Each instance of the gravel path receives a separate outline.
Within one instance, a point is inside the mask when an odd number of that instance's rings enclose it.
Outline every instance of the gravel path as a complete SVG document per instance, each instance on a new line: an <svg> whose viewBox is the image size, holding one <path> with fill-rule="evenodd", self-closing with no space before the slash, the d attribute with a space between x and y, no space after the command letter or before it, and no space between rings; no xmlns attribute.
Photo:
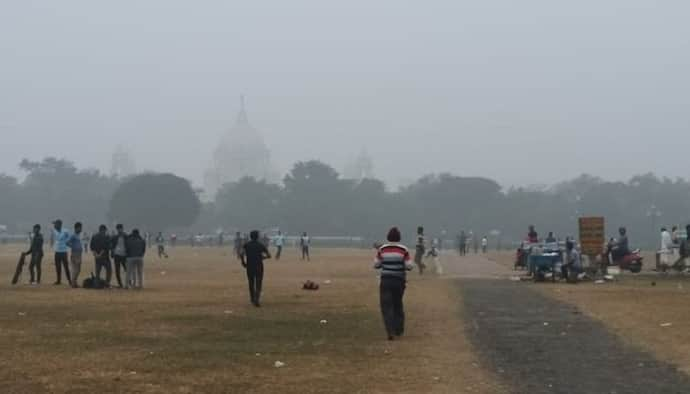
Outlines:
<svg viewBox="0 0 690 394"><path fill-rule="evenodd" d="M669 365L658 361L648 354L624 344L600 323L584 316L575 308L544 296L523 283L518 283L503 279L480 279L459 275L461 279L456 279L463 294L468 334L486 365L492 368L497 375L503 378L505 386L517 393L569 393L608 394L639 393L643 394L690 393L690 378ZM469 270L475 265L497 270L490 262L479 257L461 259Z"/></svg>

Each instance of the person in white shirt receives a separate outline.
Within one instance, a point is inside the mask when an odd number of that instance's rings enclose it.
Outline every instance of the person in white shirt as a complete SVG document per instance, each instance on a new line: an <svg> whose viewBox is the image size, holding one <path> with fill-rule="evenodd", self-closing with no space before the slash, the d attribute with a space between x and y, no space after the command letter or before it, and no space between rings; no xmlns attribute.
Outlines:
<svg viewBox="0 0 690 394"><path fill-rule="evenodd" d="M306 232L304 232L300 239L300 243L302 254L302 260L305 260L310 261L309 247L310 243L310 239Z"/></svg>
<svg viewBox="0 0 690 394"><path fill-rule="evenodd" d="M481 241L482 251L482 253L487 253L488 245L488 240L486 236L484 236Z"/></svg>
<svg viewBox="0 0 690 394"><path fill-rule="evenodd" d="M280 259L282 251L284 244L284 240L285 238L281 231L278 231L278 234L275 236L273 241L276 247L275 259L278 260Z"/></svg>
<svg viewBox="0 0 690 394"><path fill-rule="evenodd" d="M673 254L673 243L671 235L664 226L661 229L661 246L659 251L660 257L660 261L663 272L669 267L672 254Z"/></svg>

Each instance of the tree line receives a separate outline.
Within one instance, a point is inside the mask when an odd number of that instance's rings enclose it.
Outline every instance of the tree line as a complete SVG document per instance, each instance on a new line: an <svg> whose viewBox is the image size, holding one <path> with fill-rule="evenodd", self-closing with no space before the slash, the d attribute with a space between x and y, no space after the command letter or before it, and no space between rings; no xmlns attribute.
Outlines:
<svg viewBox="0 0 690 394"><path fill-rule="evenodd" d="M534 224L543 236L550 230L562 237L577 234L577 218L581 216L605 216L608 234L613 235L619 225L628 227L632 242L648 247L657 245L659 226L690 223L690 181L683 179L660 178L652 174L637 175L624 182L613 182L586 175L546 188L519 187L504 189L494 180L478 177L466 177L445 173L424 176L413 183L395 190L389 190L383 181L376 179L347 180L330 166L318 161L297 162L278 185L248 177L223 185L213 201L201 203L188 181L170 174L144 174L123 179L106 175L94 170L79 169L71 162L63 159L47 158L38 162L23 160L19 165L26 175L22 181L0 173L0 224L8 225L11 231L28 231L31 225L59 217L69 223L78 220L95 225L120 221L135 224L153 231L204 232L280 228L292 234L303 231L321 235L355 235L375 240L391 225L401 226L408 241L417 225L424 225L430 238L444 234L447 239L453 239L461 230L472 231L478 236L502 237L504 244L524 237L528 225Z"/></svg>

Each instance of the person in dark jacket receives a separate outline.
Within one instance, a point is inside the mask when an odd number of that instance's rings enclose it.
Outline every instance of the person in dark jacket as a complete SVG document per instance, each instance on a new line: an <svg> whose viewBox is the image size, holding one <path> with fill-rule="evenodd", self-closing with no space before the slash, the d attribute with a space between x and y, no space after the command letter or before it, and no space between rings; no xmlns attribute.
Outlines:
<svg viewBox="0 0 690 394"><path fill-rule="evenodd" d="M17 267L14 277L13 276L12 285L17 283L22 272L26 256L31 256L29 267L30 275L30 283L33 285L40 284L41 276L41 264L44 253L43 252L43 245L44 241L41 232L40 233L41 227L38 223L33 228L30 247L28 251L21 253L20 262Z"/></svg>
<svg viewBox="0 0 690 394"><path fill-rule="evenodd" d="M98 233L92 236L89 247L95 258L95 273L96 277L100 282L100 274L102 269L105 268L106 272L106 283L109 288L112 275L112 265L110 259L110 255L111 239L107 233L107 227L104 225L100 225Z"/></svg>
<svg viewBox="0 0 690 394"><path fill-rule="evenodd" d="M405 318L403 304L403 297L406 285L406 271L412 270L413 266L410 262L410 255L407 248L400 243L401 239L400 231L396 227L392 227L387 236L387 243L379 247L376 255L374 268L381 270L380 277L380 305L386 330L388 335L388 340L392 340L397 336L402 336L404 332L404 328Z"/></svg>
<svg viewBox="0 0 690 394"><path fill-rule="evenodd" d="M119 287L122 288L123 286L121 279L121 270L126 270L126 264L127 256L126 247L127 235L124 231L123 224L117 224L116 229L117 233L113 236L110 248L111 254L113 259L116 277Z"/></svg>
<svg viewBox="0 0 690 394"><path fill-rule="evenodd" d="M272 258L270 253L265 245L259 241L259 231L253 230L250 234L250 241L245 244L241 250L240 258L242 265L246 270L248 280L251 303L256 307L260 307L260 299L264 270L263 260Z"/></svg>
<svg viewBox="0 0 690 394"><path fill-rule="evenodd" d="M129 289L133 287L139 289L143 288L143 258L146 252L146 241L141 237L138 229L134 229L127 238L126 243L126 249L127 263L125 288Z"/></svg>

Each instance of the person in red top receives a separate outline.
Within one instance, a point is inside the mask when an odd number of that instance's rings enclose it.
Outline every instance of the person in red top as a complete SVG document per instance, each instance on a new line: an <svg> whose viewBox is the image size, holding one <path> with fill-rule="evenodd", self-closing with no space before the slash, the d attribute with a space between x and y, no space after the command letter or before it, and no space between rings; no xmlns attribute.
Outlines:
<svg viewBox="0 0 690 394"><path fill-rule="evenodd" d="M407 248L400 243L401 237L400 231L396 227L392 227L387 236L387 243L379 247L376 255L374 268L381 270L380 277L380 305L386 330L388 335L388 340L393 340L395 336L401 336L404 332L404 322L405 318L403 306L403 299L406 283L406 272L413 269L413 265L410 262L410 255Z"/></svg>

